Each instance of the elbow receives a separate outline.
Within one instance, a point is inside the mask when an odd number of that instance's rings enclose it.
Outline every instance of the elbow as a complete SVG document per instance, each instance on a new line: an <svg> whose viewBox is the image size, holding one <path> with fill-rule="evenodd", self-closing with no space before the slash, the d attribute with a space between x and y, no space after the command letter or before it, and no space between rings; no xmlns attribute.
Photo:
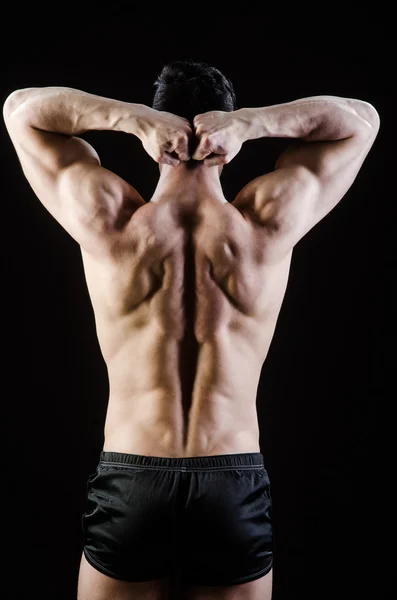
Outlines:
<svg viewBox="0 0 397 600"><path fill-rule="evenodd" d="M380 118L378 113L374 106L368 102L359 100L361 101L356 101L354 108L356 112L366 123L369 127L375 136L377 134L380 127Z"/></svg>
<svg viewBox="0 0 397 600"><path fill-rule="evenodd" d="M20 108L31 95L37 88L25 88L23 89L18 89L11 93L6 99L3 108L3 115L5 122L14 114L16 110Z"/></svg>

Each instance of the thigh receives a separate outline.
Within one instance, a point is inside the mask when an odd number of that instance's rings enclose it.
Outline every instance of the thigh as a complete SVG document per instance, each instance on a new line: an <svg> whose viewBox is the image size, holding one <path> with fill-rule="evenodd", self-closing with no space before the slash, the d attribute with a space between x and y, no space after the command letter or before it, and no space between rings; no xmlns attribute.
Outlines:
<svg viewBox="0 0 397 600"><path fill-rule="evenodd" d="M198 586L187 586L186 588L184 600L271 600L272 596L272 570L261 578L251 582L232 586L218 586L214 587Z"/></svg>
<svg viewBox="0 0 397 600"><path fill-rule="evenodd" d="M118 580L107 576L101 573L88 563L83 552L81 560L78 581L78 587L77 600L171 600L170 593L172 585L172 581L169 577L147 582L130 582Z"/></svg>

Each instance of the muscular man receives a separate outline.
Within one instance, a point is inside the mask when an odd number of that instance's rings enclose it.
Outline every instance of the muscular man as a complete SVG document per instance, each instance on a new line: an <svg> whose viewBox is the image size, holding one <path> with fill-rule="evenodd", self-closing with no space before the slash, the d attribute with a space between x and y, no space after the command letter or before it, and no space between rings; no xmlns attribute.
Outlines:
<svg viewBox="0 0 397 600"><path fill-rule="evenodd" d="M377 134L380 120L375 109L365 101L328 96L306 98L274 106L236 109L233 86L217 69L200 64L180 62L165 66L157 81L153 107L100 97L74 89L54 87L16 90L4 105L4 118L24 173L41 202L81 247L82 259L95 316L98 340L108 372L110 390L103 448L96 471L88 478L87 509L83 517L84 545L78 583L78 600L167 599L172 575L178 576L185 585L185 598L197 600L270 600L272 584L271 503L269 481L260 449L255 397L260 373L270 345L286 289L293 248L301 238L336 206L353 182ZM137 136L148 154L160 164L160 176L153 196L147 203L131 185L101 165L95 149L78 136L90 130L116 130ZM230 162L246 141L263 137L294 138L294 143L279 157L274 171L252 180L231 203L224 197L220 181L223 165Z"/></svg>

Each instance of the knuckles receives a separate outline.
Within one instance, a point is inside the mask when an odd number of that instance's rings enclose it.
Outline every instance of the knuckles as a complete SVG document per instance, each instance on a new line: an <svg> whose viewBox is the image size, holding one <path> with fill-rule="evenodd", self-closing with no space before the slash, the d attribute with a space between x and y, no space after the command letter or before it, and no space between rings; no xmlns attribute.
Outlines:
<svg viewBox="0 0 397 600"><path fill-rule="evenodd" d="M230 152L231 138L220 119L223 114L218 111L211 111L197 116L193 119L193 126L185 119L169 115L162 123L161 127L155 128L149 133L147 141L147 149L156 162L161 163L161 162L170 164L169 154L173 149L179 154L185 154L188 150L190 138L196 136L198 143L198 150L203 156L207 156L212 153L218 154L217 160L212 164L227 164L233 157Z"/></svg>
<svg viewBox="0 0 397 600"><path fill-rule="evenodd" d="M185 135L178 134L180 135L177 135L175 140L178 146L181 145L186 145L188 142L188 137L185 133Z"/></svg>

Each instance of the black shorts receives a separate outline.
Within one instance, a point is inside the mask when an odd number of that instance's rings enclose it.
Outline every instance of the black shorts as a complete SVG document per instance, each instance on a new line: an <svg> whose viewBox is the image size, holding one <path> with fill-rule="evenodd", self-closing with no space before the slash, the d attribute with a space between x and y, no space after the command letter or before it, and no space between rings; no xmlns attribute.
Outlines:
<svg viewBox="0 0 397 600"><path fill-rule="evenodd" d="M148 581L168 576L174 576L187 585L228 586L255 580L269 572L272 566L272 536L270 484L261 453L231 454L205 457L169 458L144 456L114 452L102 452L96 472L89 477L87 485L87 509L82 518L85 558L95 569L115 579L137 582Z"/></svg>

